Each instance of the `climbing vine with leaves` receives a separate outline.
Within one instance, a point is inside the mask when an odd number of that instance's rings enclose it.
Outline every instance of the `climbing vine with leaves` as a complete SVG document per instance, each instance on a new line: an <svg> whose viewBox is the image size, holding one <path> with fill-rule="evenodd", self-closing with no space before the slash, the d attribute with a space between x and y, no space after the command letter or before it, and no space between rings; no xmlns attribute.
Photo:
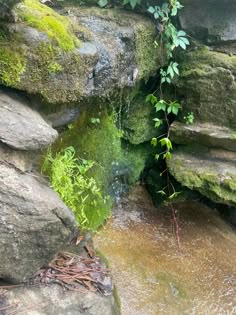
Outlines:
<svg viewBox="0 0 236 315"><path fill-rule="evenodd" d="M174 57L174 51L178 48L185 50L189 43L186 33L182 30L177 30L175 26L172 22L173 19L183 7L179 1L175 0L169 0L169 2L165 2L160 6L149 6L148 11L153 17L157 24L157 27L159 31L159 40L154 43L158 47L160 44L161 54L160 85L159 86L159 98L154 94L147 95L146 101L149 102L155 107L156 112L164 112L163 119L158 118L154 118L155 126L158 129L162 124L166 124L166 133L158 138L153 138L151 142L154 147L160 146L162 148L161 153L155 155L156 160L162 157L166 161L171 159L171 152L173 148L170 138L170 116L177 116L182 105L177 101L166 101L164 98L163 89L163 85L172 83L179 74L179 66ZM180 193L176 192L169 175L167 166L166 169L160 174L166 173L166 186L161 189L158 193L166 197L172 210L172 216L174 229L178 246L180 249L179 231L179 227L177 219L178 213L171 201Z"/></svg>
<svg viewBox="0 0 236 315"><path fill-rule="evenodd" d="M169 84L173 84L174 80L179 76L179 65L175 59L174 53L176 49L181 49L185 50L190 43L185 32L182 30L177 30L173 22L178 13L184 6L177 0L167 0L158 5L148 6L147 11L149 15L151 15L156 24L158 32L158 39L154 41L154 47L161 51L160 83L155 93L148 95L146 99L155 109L158 114L162 113L162 118L157 117L153 119L155 127L158 128L164 124L166 127L166 132L160 136L152 138L151 144L155 147L161 147L161 152L155 155L155 159L159 161L160 157L166 161L171 159L171 152L173 148L170 138L170 117L177 116L181 108L181 104L176 100L173 101L165 100L163 89L164 85ZM167 179L167 185L163 189L158 192L166 198L170 203L174 225L175 233L178 245L179 247L179 228L177 220L177 211L174 207L171 201L180 193L175 191L175 189L170 179L170 178L167 166L166 168L161 174L166 173ZM123 0L123 6L128 4L134 9L137 5L141 5L142 0ZM189 113L184 119L188 124L192 123L194 118L193 113ZM102 7L108 5L108 0L99 0L98 4Z"/></svg>

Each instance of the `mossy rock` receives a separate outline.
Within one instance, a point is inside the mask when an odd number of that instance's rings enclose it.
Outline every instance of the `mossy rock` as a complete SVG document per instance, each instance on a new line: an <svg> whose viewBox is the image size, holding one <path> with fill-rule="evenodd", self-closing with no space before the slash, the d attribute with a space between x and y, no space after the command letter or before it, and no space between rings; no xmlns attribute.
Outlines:
<svg viewBox="0 0 236 315"><path fill-rule="evenodd" d="M236 129L236 84L234 79L236 74L236 56L230 56L223 53L211 51L205 46L201 46L197 45L191 50L183 55L181 55L180 62L180 78L178 82L178 92L184 101L183 111L181 113L182 119L189 112L193 112L196 122L205 123L210 123L221 126L228 127L232 129Z"/></svg>
<svg viewBox="0 0 236 315"><path fill-rule="evenodd" d="M142 79L146 80L157 71L159 64L159 52L154 48L153 43L156 36L155 26L150 19L133 13L116 9L104 10L97 8L65 7L59 13L36 0L25 0L14 8L20 22L0 25L0 62L2 66L0 70L0 83L10 87L25 91L30 94L36 94L49 103L67 103L80 100L84 97L112 95L118 89L133 87Z"/></svg>
<svg viewBox="0 0 236 315"><path fill-rule="evenodd" d="M133 146L122 140L122 133L117 127L117 117L115 113L103 104L99 111L99 106L95 107L88 104L81 109L80 118L66 131L60 137L53 147L53 151L58 151L69 146L74 146L78 157L89 160L92 160L96 163L87 175L94 178L103 196L103 197L110 196L106 203L98 201L97 206L86 206L85 213L89 221L88 229L96 230L110 214L110 211L115 198L120 196L139 180L141 174L151 156L151 147L149 143L143 146Z"/></svg>
<svg viewBox="0 0 236 315"><path fill-rule="evenodd" d="M205 147L197 146L188 146L180 146L172 155L172 159L168 163L168 167L171 173L178 182L192 190L196 190L213 201L213 202L225 204L232 206L236 206L236 153L234 152L225 151L218 149L209 149Z"/></svg>
<svg viewBox="0 0 236 315"><path fill-rule="evenodd" d="M130 100L130 104L125 107L125 111L123 114L122 124L124 131L124 138L128 140L131 143L135 145L145 142L149 141L153 138L164 133L163 128L155 128L153 119L157 117L161 119L160 114L156 114L154 107L148 102L146 102L146 96L141 94Z"/></svg>

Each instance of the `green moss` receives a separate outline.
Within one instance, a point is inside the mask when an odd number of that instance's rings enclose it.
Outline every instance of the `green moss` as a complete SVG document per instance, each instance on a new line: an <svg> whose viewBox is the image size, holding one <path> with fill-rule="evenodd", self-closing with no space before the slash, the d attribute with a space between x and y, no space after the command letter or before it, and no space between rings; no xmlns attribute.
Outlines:
<svg viewBox="0 0 236 315"><path fill-rule="evenodd" d="M116 160L120 154L120 140L114 122L113 116L106 112L102 114L97 113L97 110L90 109L89 114L85 111L82 112L80 117L75 125L66 132L63 135L55 145L56 152L60 148L70 145L74 146L79 157L95 161L94 167L89 171L88 175L94 178L103 196L107 196L108 192L109 192L112 179L112 167L115 158ZM95 230L103 223L105 219L109 217L112 204L112 199L108 199L105 203L98 202L97 206L87 206L85 210L86 215L89 220L89 227L91 230ZM100 120L100 124L95 124L91 123L91 117L98 117Z"/></svg>
<svg viewBox="0 0 236 315"><path fill-rule="evenodd" d="M158 129L154 127L154 123L153 121L154 117L160 116L155 111L153 106L146 102L146 96L142 95L139 95L131 101L130 107L128 112L124 116L122 120L122 124L124 131L124 138L128 140L133 144L139 144L144 142L149 141L154 137L160 135L164 133L163 128Z"/></svg>
<svg viewBox="0 0 236 315"><path fill-rule="evenodd" d="M110 214L110 210L112 206L116 193L123 189L127 189L132 185L139 180L140 175L146 165L146 161L150 152L151 147L149 143L141 146L136 146L130 145L122 140L120 131L116 126L116 115L108 109L106 109L106 104L103 104L103 108L99 110L99 105L95 106L92 104L81 110L80 118L58 139L54 146L54 150L58 152L61 148L65 148L72 145L76 150L77 155L81 158L94 161L95 163L92 169L88 171L88 175L94 178L103 196L111 196L105 203L98 202L96 206L91 206L87 205L85 210L86 216L89 220L89 228L93 230L98 228ZM95 124L91 122L91 118L99 119L100 122Z"/></svg>
<svg viewBox="0 0 236 315"><path fill-rule="evenodd" d="M181 55L180 61L182 61L181 68L181 77L187 76L191 74L199 76L202 76L207 74L211 68L222 67L230 70L234 70L236 66L236 56L230 56L224 53L217 52L211 51L205 46L201 46L196 50L188 52L187 54Z"/></svg>
<svg viewBox="0 0 236 315"><path fill-rule="evenodd" d="M25 59L23 51L16 48L12 49L13 47L10 46L6 47L0 46L0 77L1 83L5 85L14 87L20 80L20 75L24 72L25 68Z"/></svg>
<svg viewBox="0 0 236 315"><path fill-rule="evenodd" d="M236 187L236 177L229 174L224 174L227 179L221 180L218 175L217 171L204 169L203 173L202 169L197 167L193 169L189 166L184 165L183 157L177 158L179 157L174 154L172 160L168 164L171 173L176 179L179 182L190 189L199 191L203 195L207 197L213 201L217 203L236 204L236 193L235 195Z"/></svg>
<svg viewBox="0 0 236 315"><path fill-rule="evenodd" d="M67 18L60 15L53 10L47 6L42 4L36 0L25 0L22 5L18 6L18 13L22 20L24 20L28 25L46 33L51 40L55 41L59 47L66 51L69 51L75 48L79 43L77 39L73 33L71 26Z"/></svg>
<svg viewBox="0 0 236 315"><path fill-rule="evenodd" d="M57 62L53 61L54 62L50 62L48 66L48 69L49 73L56 73L61 72L63 71L63 67L59 64Z"/></svg>
<svg viewBox="0 0 236 315"><path fill-rule="evenodd" d="M161 54L159 49L155 48L154 43L156 35L155 26L150 21L150 25L140 23L136 29L135 38L135 54L136 60L139 70L139 77L145 79L149 78L151 73L156 72L160 66L161 60Z"/></svg>

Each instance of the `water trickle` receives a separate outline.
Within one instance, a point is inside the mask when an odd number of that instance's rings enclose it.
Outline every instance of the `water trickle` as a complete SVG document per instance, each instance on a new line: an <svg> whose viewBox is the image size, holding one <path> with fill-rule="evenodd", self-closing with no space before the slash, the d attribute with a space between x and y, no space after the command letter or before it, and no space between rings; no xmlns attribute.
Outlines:
<svg viewBox="0 0 236 315"><path fill-rule="evenodd" d="M172 230L170 214L167 209L156 209L153 205L148 194L143 187L137 186L114 210L113 216L104 229L95 238L95 245L106 255L110 262L115 283L120 295L123 315L160 315L164 314L173 315L187 315L192 314L201 315L229 315L236 314L236 232L220 218L217 212L199 203L182 203L178 205L180 220L181 253L178 252Z"/></svg>

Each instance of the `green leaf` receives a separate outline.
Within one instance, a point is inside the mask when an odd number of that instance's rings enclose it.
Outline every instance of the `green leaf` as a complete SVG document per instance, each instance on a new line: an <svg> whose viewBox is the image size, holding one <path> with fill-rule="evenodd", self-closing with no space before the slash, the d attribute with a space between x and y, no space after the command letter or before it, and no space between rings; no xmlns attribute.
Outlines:
<svg viewBox="0 0 236 315"><path fill-rule="evenodd" d="M179 75L178 64L179 63L174 62L173 65L173 71L178 75Z"/></svg>
<svg viewBox="0 0 236 315"><path fill-rule="evenodd" d="M190 44L189 40L185 37L181 37L182 41L187 45L191 45Z"/></svg>
<svg viewBox="0 0 236 315"><path fill-rule="evenodd" d="M162 139L158 141L161 143L161 146L166 146L168 150L171 150L172 148L172 144L169 138L165 137L166 138L162 138Z"/></svg>
<svg viewBox="0 0 236 315"><path fill-rule="evenodd" d="M164 76L161 80L161 84L165 82L166 82L166 78Z"/></svg>
<svg viewBox="0 0 236 315"><path fill-rule="evenodd" d="M178 113L178 108L176 107L172 107L172 111L174 115L175 114L177 117Z"/></svg>
<svg viewBox="0 0 236 315"><path fill-rule="evenodd" d="M157 193L163 195L161 196L166 196L166 193L162 190L158 191L157 192Z"/></svg>
<svg viewBox="0 0 236 315"><path fill-rule="evenodd" d="M186 36L186 34L183 30L179 30L181 31L177 31L179 32L177 33L178 37L182 36Z"/></svg>
<svg viewBox="0 0 236 315"><path fill-rule="evenodd" d="M155 146L153 147L157 146L157 138L152 138L151 143L151 145Z"/></svg>
<svg viewBox="0 0 236 315"><path fill-rule="evenodd" d="M178 7L174 6L171 11L171 16L176 16L177 14L177 8Z"/></svg>
<svg viewBox="0 0 236 315"><path fill-rule="evenodd" d="M98 3L98 4L100 7L104 7L108 4L108 0L99 0Z"/></svg>
<svg viewBox="0 0 236 315"><path fill-rule="evenodd" d="M186 45L181 39L179 42L180 47L185 50L186 50Z"/></svg>
<svg viewBox="0 0 236 315"><path fill-rule="evenodd" d="M167 75L168 73L171 77L172 79L174 76L174 72L172 66L173 65L169 65L167 71Z"/></svg>
<svg viewBox="0 0 236 315"><path fill-rule="evenodd" d="M159 13L157 12L154 13L154 18L157 19L159 18Z"/></svg>
<svg viewBox="0 0 236 315"><path fill-rule="evenodd" d="M156 11L154 7L150 6L147 11L152 14L154 14L155 10Z"/></svg>
<svg viewBox="0 0 236 315"><path fill-rule="evenodd" d="M168 199L170 199L170 200L175 198L180 194L182 193L180 192L175 192L169 196Z"/></svg>
<svg viewBox="0 0 236 315"><path fill-rule="evenodd" d="M155 121L155 126L154 124L155 128L157 128L162 124L162 120L158 118L154 118L153 120Z"/></svg>
<svg viewBox="0 0 236 315"><path fill-rule="evenodd" d="M171 154L168 150L164 155L163 153L163 159L171 160L169 159L171 159Z"/></svg>
<svg viewBox="0 0 236 315"><path fill-rule="evenodd" d="M155 160L158 160L159 158L159 154L155 154Z"/></svg>

